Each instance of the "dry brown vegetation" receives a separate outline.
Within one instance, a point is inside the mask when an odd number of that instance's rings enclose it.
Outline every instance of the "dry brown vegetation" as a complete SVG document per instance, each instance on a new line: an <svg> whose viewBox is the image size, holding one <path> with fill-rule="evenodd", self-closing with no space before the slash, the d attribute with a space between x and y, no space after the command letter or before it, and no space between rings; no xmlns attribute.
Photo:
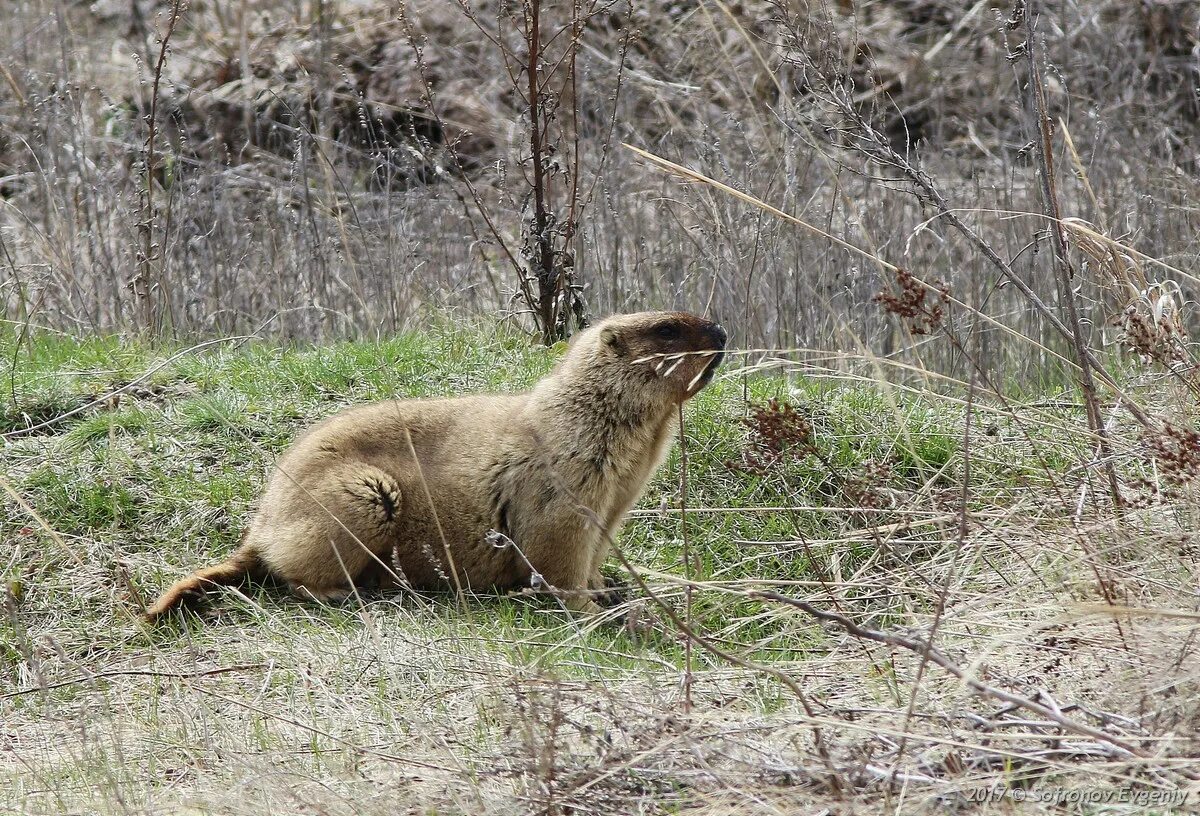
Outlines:
<svg viewBox="0 0 1200 816"><path fill-rule="evenodd" d="M1044 812L1191 812L1200 800L1200 679L1195 324L1200 124L1200 8L1189 0L916 0L565 2L290 0L9 0L0 44L0 296L5 306L0 541L0 810L36 812L838 813L1013 810L1022 791L1127 799L1023 803ZM724 321L735 349L721 379L690 411L686 447L654 484L619 545L625 621L568 619L546 599L368 598L337 609L297 606L256 588L223 596L215 620L151 633L132 618L144 597L233 544L270 460L302 425L354 400L525 386L549 361L519 333L553 342L590 316L645 307L686 308ZM329 344L284 352L243 335ZM530 61L530 10L538 8L543 59Z"/></svg>
<svg viewBox="0 0 1200 816"><path fill-rule="evenodd" d="M504 253L523 259L530 210L527 92L521 88L519 24L489 3L409 2L192 2L180 17L163 65L157 114L150 313L131 290L145 219L146 119L170 3L101 0L87 7L21 0L5 33L1 157L6 265L18 282L4 289L8 308L36 310L44 323L115 330L152 320L182 334L257 330L305 336L384 335L416 320L430 305L477 311L518 308L521 283ZM1023 33L1006 27L1011 3L914 1L882 3L583 3L575 83L564 87L557 69L572 26L571 5L547 5L545 28L554 38L544 79L558 101L554 162L572 168L577 141L584 216L571 243L573 269L591 313L603 314L644 305L709 305L750 345L848 347L861 342L891 353L907 343L870 299L889 283L877 264L708 189L653 172L621 142L649 150L797 216L893 264L948 282L956 295L1042 343L1054 333L947 222L894 163L867 149L861 127L838 108L834 88L900 153L924 169L953 211L1031 282L1047 269L1026 69L1018 53ZM1196 254L1193 199L1198 125L1194 55L1197 12L1189 2L1065 3L1048 7L1041 22L1062 215L1182 270ZM1080 277L1084 297L1097 303L1095 336L1130 298L1093 265ZM1052 359L993 331L984 333L1001 368L1044 370Z"/></svg>

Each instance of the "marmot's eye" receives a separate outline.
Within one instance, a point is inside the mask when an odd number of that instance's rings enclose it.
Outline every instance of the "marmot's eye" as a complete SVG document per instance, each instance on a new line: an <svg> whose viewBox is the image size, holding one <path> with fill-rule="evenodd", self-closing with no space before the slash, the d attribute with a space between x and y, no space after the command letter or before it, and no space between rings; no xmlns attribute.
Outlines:
<svg viewBox="0 0 1200 816"><path fill-rule="evenodd" d="M661 324L657 327L655 332L658 337L665 339L677 339L680 335L680 330L677 324L665 323L667 324Z"/></svg>

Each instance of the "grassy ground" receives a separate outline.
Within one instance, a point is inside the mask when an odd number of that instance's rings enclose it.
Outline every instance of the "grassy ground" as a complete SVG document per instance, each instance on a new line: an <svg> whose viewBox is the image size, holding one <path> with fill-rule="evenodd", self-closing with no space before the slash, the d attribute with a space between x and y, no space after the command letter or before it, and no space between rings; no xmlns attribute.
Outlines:
<svg viewBox="0 0 1200 816"><path fill-rule="evenodd" d="M1158 494L1117 524L1089 487L1089 445L1077 406L1056 395L1028 395L1016 403L893 386L812 364L806 377L736 360L688 409L687 528L681 522L679 446L634 513L620 545L654 595L635 590L623 611L635 625L571 618L544 596L474 597L458 609L450 596L373 596L335 608L305 604L263 587L222 593L205 620L191 617L149 630L134 615L166 583L233 548L273 460L302 428L344 406L366 400L522 389L548 371L556 355L502 329L450 326L381 343L285 348L236 339L195 349L150 347L114 338L77 340L50 333L4 337L4 433L0 467L7 484L0 543L0 812L173 813L660 813L911 812L949 805L1007 812L1012 800L972 803L982 787L1126 792L1133 797L1176 795L1200 752L1200 664L1195 653L1195 515L1187 496ZM934 638L949 662L990 687L982 695L907 649L881 646L751 593L769 588L876 629ZM761 414L796 437L775 461L765 459L746 398L758 407L774 397L795 406L804 423ZM1131 441L1119 449L1125 479L1157 477ZM997 699L996 689L1048 707L1066 723ZM658 603L687 619L702 643L686 637ZM805 423L813 430L815 454L798 443ZM1144 812L1135 799L1102 812Z"/></svg>

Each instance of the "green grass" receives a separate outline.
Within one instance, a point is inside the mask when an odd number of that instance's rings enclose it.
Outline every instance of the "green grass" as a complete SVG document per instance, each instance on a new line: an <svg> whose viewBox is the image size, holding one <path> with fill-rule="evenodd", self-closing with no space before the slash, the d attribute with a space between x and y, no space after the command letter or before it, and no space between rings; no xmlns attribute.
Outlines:
<svg viewBox="0 0 1200 816"><path fill-rule="evenodd" d="M77 406L109 393L177 354L175 359L127 392L9 443L3 455L14 486L63 535L86 537L120 557L137 558L129 580L143 598L152 595L172 577L218 557L235 544L273 460L303 427L348 405L370 400L525 389L550 369L558 353L505 330L446 327L430 334L408 334L380 343L342 343L328 347L277 347L262 343L228 343L190 353L111 338L78 340L34 333L16 350L16 368L5 373L18 400L5 407L11 428L18 417L50 419L46 405ZM695 509L723 508L727 511L690 513L687 532L694 552L691 577L695 581L810 581L828 575L827 560L836 557L839 570L854 570L877 550L870 529L900 522L906 510L926 508L929 493L955 483L959 469L961 408L932 398L777 376L721 379L689 404L686 430L690 460L689 504ZM621 544L633 562L659 572L682 575L682 530L678 513L680 456L677 446L624 531ZM745 386L752 404L778 398L797 406L812 420L821 456L791 456L761 474L731 468L747 444ZM718 595L699 599L693 612L705 626L747 619L747 629L727 633L744 642L769 644L761 656L801 656L821 640L808 627L788 632L746 613L751 603ZM541 633L548 606L493 597L474 604L475 614L495 618L500 640L506 631L539 631L522 653L532 661L558 637L576 637L569 626L550 636ZM1021 490L1035 469L1026 460L977 454L977 479L990 485L987 502L1008 487ZM855 502L845 483L864 478L899 511L864 514L828 512ZM676 646L641 638L628 649L655 648L657 659L678 662ZM605 632L588 635L577 649L602 641L625 636ZM258 602L284 610L294 603L266 593ZM102 604L91 611L98 621L120 613ZM37 527L30 519L15 517L4 529ZM28 535L44 547L50 536L36 530Z"/></svg>

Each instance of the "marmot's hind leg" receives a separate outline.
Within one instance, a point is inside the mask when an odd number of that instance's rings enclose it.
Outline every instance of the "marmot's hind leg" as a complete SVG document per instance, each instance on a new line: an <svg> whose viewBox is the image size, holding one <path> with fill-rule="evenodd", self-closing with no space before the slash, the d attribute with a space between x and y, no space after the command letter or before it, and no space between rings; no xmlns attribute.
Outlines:
<svg viewBox="0 0 1200 816"><path fill-rule="evenodd" d="M288 588L294 595L303 600L333 605L339 604L347 599L354 593L354 589L350 586L328 588L312 588L307 584L288 582Z"/></svg>
<svg viewBox="0 0 1200 816"><path fill-rule="evenodd" d="M353 592L355 587L378 582L378 575L390 561L391 551L401 520L404 497L397 479L381 469L364 463L344 463L321 474L319 483L308 487L309 498L315 504L304 524L287 532L271 549L272 568L287 584L294 594L305 599L331 603L343 600ZM279 519L280 526L287 530L290 519Z"/></svg>

